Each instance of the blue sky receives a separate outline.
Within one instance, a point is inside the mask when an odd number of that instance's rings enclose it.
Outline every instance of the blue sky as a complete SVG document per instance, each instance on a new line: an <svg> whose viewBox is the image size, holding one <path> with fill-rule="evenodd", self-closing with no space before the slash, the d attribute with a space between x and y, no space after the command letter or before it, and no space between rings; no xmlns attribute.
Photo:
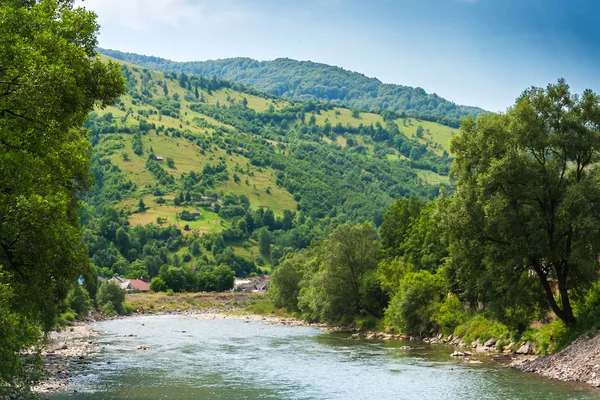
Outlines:
<svg viewBox="0 0 600 400"><path fill-rule="evenodd" d="M82 4L98 14L100 27L99 43L102 47L184 61L202 60L242 56L265 60L283 57L327 63L376 77L384 82L420 87L460 104L475 105L494 111L504 111L526 87L545 86L563 76L576 93L588 87L600 93L600 2L594 0L320 0L86 0Z"/></svg>

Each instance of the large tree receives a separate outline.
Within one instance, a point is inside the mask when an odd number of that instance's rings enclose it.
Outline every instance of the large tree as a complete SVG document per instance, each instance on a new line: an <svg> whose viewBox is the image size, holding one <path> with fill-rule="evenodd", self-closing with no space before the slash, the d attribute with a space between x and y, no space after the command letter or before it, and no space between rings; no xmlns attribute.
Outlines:
<svg viewBox="0 0 600 400"><path fill-rule="evenodd" d="M600 187L597 163L600 146L600 98L589 89L580 96L571 93L564 80L559 80L558 84L526 90L506 113L484 115L463 121L460 135L452 139L451 150L455 157L453 172L456 192L451 198L440 200L448 204L447 215L451 242L450 253L454 276L471 295L492 303L504 296L505 304L515 303L519 299L533 302L536 292L541 293L555 314L569 326L576 321L570 300L574 292L585 287L597 276L600 248ZM520 311L512 304L514 313L525 316L527 307Z"/></svg>
<svg viewBox="0 0 600 400"><path fill-rule="evenodd" d="M3 316L0 321L0 397L19 385L14 375L22 366L16 354L35 340L39 331L52 329L60 305L79 276L89 271L87 255L82 243L78 217L78 194L90 186L89 159L91 149L83 123L93 108L106 106L125 89L118 64L101 62L95 51L98 26L93 13L77 7L70 0L5 0L0 3L0 289L0 301ZM7 335L16 325L23 335Z"/></svg>

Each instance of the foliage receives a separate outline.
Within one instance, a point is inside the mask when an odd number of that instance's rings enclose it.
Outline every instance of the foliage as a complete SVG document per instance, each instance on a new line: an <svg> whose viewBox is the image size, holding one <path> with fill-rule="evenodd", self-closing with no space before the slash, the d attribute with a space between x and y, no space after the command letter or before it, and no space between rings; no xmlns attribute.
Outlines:
<svg viewBox="0 0 600 400"><path fill-rule="evenodd" d="M489 339L494 338L498 340L508 338L510 334L508 327L499 322L485 318L484 316L479 314L474 316L466 322L457 327L454 331L454 337L461 337L464 343L469 344L478 339L480 343L483 343Z"/></svg>
<svg viewBox="0 0 600 400"><path fill-rule="evenodd" d="M111 280L100 285L96 297L97 304L101 309L104 313L105 306L119 314L124 314L125 291L117 284ZM110 305L106 304L110 303Z"/></svg>
<svg viewBox="0 0 600 400"><path fill-rule="evenodd" d="M416 272L409 272L400 280L400 284L390 302L385 314L388 325L397 326L404 332L420 336L424 334L429 334L435 332L439 327L434 325L434 316L439 310L444 294L444 283L443 278L439 275L434 275L427 271L423 270Z"/></svg>
<svg viewBox="0 0 600 400"><path fill-rule="evenodd" d="M214 76L251 86L275 95L300 100L325 100L352 107L370 110L390 109L394 111L400 111L411 117L419 117L436 121L449 125L458 126L458 120L464 116L481 114L485 111L477 107L459 106L434 94L427 94L423 89L391 84L384 84L374 78L369 78L359 73L347 71L337 67L306 61L297 61L289 59L279 59L261 62L246 58L235 58L212 61L179 63L155 57L150 57L110 50L101 49L100 51L115 58L158 70L191 73L206 76Z"/></svg>
<svg viewBox="0 0 600 400"><path fill-rule="evenodd" d="M159 277L154 277L151 281L149 287L151 291L155 293L160 292L166 292L168 289L166 282Z"/></svg>
<svg viewBox="0 0 600 400"><path fill-rule="evenodd" d="M374 276L379 254L379 240L376 230L368 223L361 225L346 224L339 227L331 234L330 239L324 242L311 263L313 269L310 274L305 274L306 278L299 293L298 306L307 319L332 323L350 324L361 312L367 312L375 316L381 316L385 299Z"/></svg>
<svg viewBox="0 0 600 400"><path fill-rule="evenodd" d="M520 340L535 342L535 350L537 354L551 354L558 350L565 344L565 340L568 336L568 331L566 326L562 320L556 320L542 326L537 329L529 329L524 332Z"/></svg>
<svg viewBox="0 0 600 400"><path fill-rule="evenodd" d="M279 317L287 317L288 315L284 312L276 307L269 299L262 299L257 301L256 301L249 305L246 309L247 312L257 315L261 315Z"/></svg>
<svg viewBox="0 0 600 400"><path fill-rule="evenodd" d="M93 309L93 303L88 292L84 287L80 285L76 285L69 294L67 298L67 302L69 309L73 311L79 319L80 319L88 315L89 311Z"/></svg>
<svg viewBox="0 0 600 400"><path fill-rule="evenodd" d="M570 291L575 288L580 290L591 283L597 275L600 243L600 192L598 169L593 167L600 147L600 99L592 91L585 91L581 97L571 94L565 82L561 80L545 89L535 88L528 89L505 114L482 115L475 121L471 119L463 121L460 135L454 138L450 148L456 157L453 168L457 191L449 200L447 209L452 267L458 285L464 285L467 296L480 297L489 303L515 304L515 289L524 289L530 295L521 314L527 314L528 305L537 303L536 294L541 293L554 313L570 327L575 323ZM506 288L505 292L482 290L488 285ZM557 283L559 300L555 297L551 284ZM535 280L526 278L531 275L537 276Z"/></svg>
<svg viewBox="0 0 600 400"><path fill-rule="evenodd" d="M2 327L11 343L2 344L2 351L14 352L2 362L2 387L25 388L31 382L26 376L29 370L35 376L35 368L26 370L16 357L38 337L38 324L47 332L57 321L61 305L80 274L89 274L89 264L82 244L77 210L78 194L90 186L89 163L90 146L82 126L93 106L105 107L123 92L124 87L118 66L112 63L104 64L95 54L97 25L94 14L74 6L72 2L47 0L31 1L8 0L0 3L0 166L0 272L0 286L11 287L11 301L4 304ZM13 331L18 326L19 334Z"/></svg>
<svg viewBox="0 0 600 400"><path fill-rule="evenodd" d="M303 267L302 263L306 261L302 253L289 258L280 263L272 272L270 278L269 297L275 306L284 308L289 312L294 312L299 311L298 306L298 297L300 289L300 282L302 278L301 268Z"/></svg>

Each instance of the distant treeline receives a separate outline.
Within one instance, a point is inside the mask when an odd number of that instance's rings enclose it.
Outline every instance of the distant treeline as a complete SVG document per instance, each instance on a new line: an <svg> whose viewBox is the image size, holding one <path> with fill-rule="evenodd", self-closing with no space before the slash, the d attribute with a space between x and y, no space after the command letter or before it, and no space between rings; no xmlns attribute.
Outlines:
<svg viewBox="0 0 600 400"><path fill-rule="evenodd" d="M360 73L348 71L338 67L307 61L298 61L290 59L279 59L261 62L248 58L234 58L210 61L192 62L176 62L160 58L104 49L98 49L102 54L160 71L180 72L224 79L250 86L276 96L305 101L330 101L336 104L377 112L388 110L403 112L403 116L436 122L453 127L459 127L461 118L471 115L476 116L486 111L477 107L458 105L435 94L429 94L420 88L391 84L385 84L375 78L370 78Z"/></svg>

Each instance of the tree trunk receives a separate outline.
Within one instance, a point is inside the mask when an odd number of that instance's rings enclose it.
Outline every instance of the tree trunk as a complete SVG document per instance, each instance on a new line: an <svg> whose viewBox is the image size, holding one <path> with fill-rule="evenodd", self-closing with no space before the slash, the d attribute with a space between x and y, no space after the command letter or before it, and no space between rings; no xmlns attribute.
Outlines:
<svg viewBox="0 0 600 400"><path fill-rule="evenodd" d="M534 265L534 269L539 277L545 292L546 298L551 308L558 318L562 320L567 326L571 326L575 321L575 320L569 300L568 294L566 288L566 278L561 286L561 279L562 275L559 275L559 290L561 297L563 308L562 310L556 301L553 291L547 279L547 276L540 265ZM563 294L563 289L564 291L564 297Z"/></svg>
<svg viewBox="0 0 600 400"><path fill-rule="evenodd" d="M559 293L561 298L562 308L564 314L564 318L561 318L567 326L571 326L576 322L570 302L567 287L567 275L568 269L566 265L558 276L558 283Z"/></svg>

